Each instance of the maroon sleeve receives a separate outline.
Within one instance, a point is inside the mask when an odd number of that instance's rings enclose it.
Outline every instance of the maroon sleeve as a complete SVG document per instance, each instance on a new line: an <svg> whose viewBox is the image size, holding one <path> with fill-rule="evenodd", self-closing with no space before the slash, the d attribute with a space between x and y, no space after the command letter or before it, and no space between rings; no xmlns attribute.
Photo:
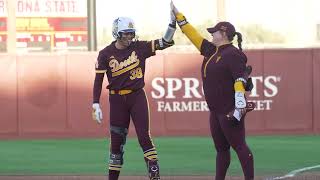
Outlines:
<svg viewBox="0 0 320 180"><path fill-rule="evenodd" d="M143 55L144 59L146 59L150 57L155 55L155 40L151 40L153 41L138 41L139 44L138 45L139 51L141 51Z"/></svg>
<svg viewBox="0 0 320 180"><path fill-rule="evenodd" d="M101 94L102 87L104 76L104 74L100 73L96 73L95 80L94 79L93 94L93 103L99 103L100 98Z"/></svg>
<svg viewBox="0 0 320 180"><path fill-rule="evenodd" d="M107 63L106 59L107 59L106 55L105 55L101 52L100 52L97 59L95 66L95 69L96 73L103 73L101 72L105 73L107 70Z"/></svg>
<svg viewBox="0 0 320 180"><path fill-rule="evenodd" d="M244 74L246 67L246 63L247 59L246 56L242 53L234 52L230 52L224 55L228 66L228 68L232 74L233 79L235 80L244 76Z"/></svg>
<svg viewBox="0 0 320 180"><path fill-rule="evenodd" d="M101 94L102 87L104 76L107 70L107 64L105 58L102 54L101 52L100 52L96 62L95 69L96 73L95 74L95 78L93 88L93 103L99 103L100 98Z"/></svg>
<svg viewBox="0 0 320 180"><path fill-rule="evenodd" d="M201 55L202 55L206 57L210 57L213 53L214 55L215 49L216 51L216 46L212 44L212 43L205 39L202 42L201 47L201 51L200 49Z"/></svg>

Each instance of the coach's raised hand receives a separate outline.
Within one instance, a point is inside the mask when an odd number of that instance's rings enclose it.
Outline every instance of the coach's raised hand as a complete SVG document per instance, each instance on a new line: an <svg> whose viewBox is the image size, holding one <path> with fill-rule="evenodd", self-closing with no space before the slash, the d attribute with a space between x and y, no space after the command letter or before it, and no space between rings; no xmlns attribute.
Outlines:
<svg viewBox="0 0 320 180"><path fill-rule="evenodd" d="M188 23L184 15L178 11L178 10L174 4L172 0L170 4L171 12L173 12L174 15L176 19L177 23L180 27L180 28Z"/></svg>

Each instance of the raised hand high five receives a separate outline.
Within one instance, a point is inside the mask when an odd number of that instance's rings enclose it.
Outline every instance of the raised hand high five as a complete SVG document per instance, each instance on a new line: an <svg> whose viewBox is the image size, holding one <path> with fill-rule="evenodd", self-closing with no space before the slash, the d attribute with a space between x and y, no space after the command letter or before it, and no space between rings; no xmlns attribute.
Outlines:
<svg viewBox="0 0 320 180"><path fill-rule="evenodd" d="M176 8L172 0L171 1L170 6L171 10L175 16L177 13L179 13L178 9Z"/></svg>

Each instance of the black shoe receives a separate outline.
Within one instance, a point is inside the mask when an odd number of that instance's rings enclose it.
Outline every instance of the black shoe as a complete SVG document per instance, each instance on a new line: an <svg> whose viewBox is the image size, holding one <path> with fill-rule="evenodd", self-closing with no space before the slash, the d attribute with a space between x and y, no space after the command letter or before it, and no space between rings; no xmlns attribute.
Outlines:
<svg viewBox="0 0 320 180"><path fill-rule="evenodd" d="M160 180L159 168L158 161L156 160L151 160L149 161L148 162L148 168L149 176L150 180Z"/></svg>

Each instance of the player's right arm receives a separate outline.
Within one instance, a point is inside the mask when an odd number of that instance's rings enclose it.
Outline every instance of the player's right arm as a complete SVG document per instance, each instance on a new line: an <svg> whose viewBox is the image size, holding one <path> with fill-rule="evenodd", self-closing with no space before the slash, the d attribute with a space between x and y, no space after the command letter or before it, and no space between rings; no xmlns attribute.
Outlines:
<svg viewBox="0 0 320 180"><path fill-rule="evenodd" d="M100 98L101 94L102 87L104 76L107 71L107 65L105 60L104 57L101 52L100 52L95 65L95 77L93 89L93 103L99 103Z"/></svg>
<svg viewBox="0 0 320 180"><path fill-rule="evenodd" d="M107 69L106 62L101 53L100 52L96 62L95 69L95 78L93 88L93 104L92 106L93 110L92 114L92 118L100 124L102 120L102 110L101 110L99 101L100 99L104 75L107 71Z"/></svg>

